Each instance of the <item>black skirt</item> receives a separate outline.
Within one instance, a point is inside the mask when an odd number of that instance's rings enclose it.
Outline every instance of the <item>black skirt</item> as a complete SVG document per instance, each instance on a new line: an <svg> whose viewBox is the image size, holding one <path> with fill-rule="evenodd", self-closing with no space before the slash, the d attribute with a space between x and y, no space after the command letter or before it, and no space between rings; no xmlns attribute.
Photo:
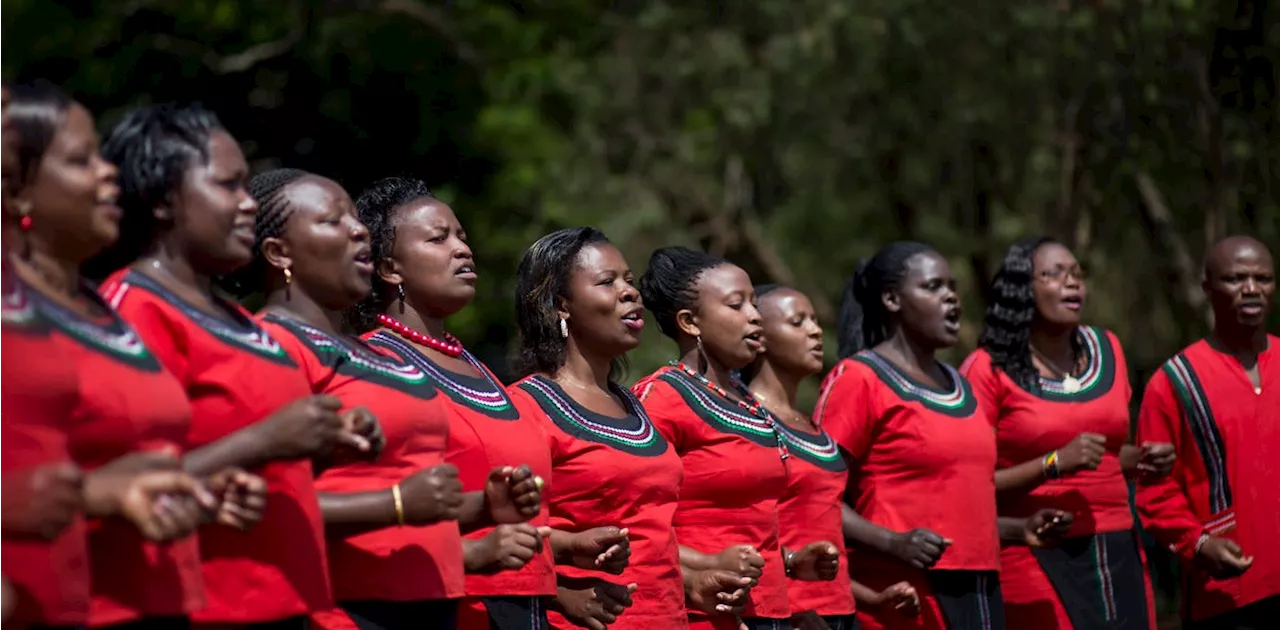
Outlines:
<svg viewBox="0 0 1280 630"><path fill-rule="evenodd" d="M545 598L539 597L523 596L519 597L482 597L489 619L489 630L549 630L550 626L547 620Z"/></svg>
<svg viewBox="0 0 1280 630"><path fill-rule="evenodd" d="M1056 591L1076 630L1148 630L1150 626L1144 569L1137 535L1134 530L1065 539L1054 547L1031 550Z"/></svg>
<svg viewBox="0 0 1280 630"><path fill-rule="evenodd" d="M1005 630L1004 606L997 571L949 571L938 570L926 572L934 598L945 617L950 630Z"/></svg>
<svg viewBox="0 0 1280 630"><path fill-rule="evenodd" d="M424 600L404 602L377 601L339 602L339 606L361 630L455 630L457 625L458 600Z"/></svg>

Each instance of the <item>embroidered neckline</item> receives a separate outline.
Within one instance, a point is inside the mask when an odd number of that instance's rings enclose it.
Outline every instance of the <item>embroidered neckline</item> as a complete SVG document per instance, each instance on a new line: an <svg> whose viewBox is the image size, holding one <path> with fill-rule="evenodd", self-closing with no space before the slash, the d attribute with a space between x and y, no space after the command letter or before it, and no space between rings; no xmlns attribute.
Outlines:
<svg viewBox="0 0 1280 630"><path fill-rule="evenodd" d="M853 359L867 365L901 398L918 402L930 409L954 417L963 418L971 416L976 410L976 402L966 381L961 374L949 365L938 362L943 371L950 379L952 386L950 390L939 390L914 379L875 351L868 349L856 353Z"/></svg>
<svg viewBox="0 0 1280 630"><path fill-rule="evenodd" d="M149 350L135 330L107 305L92 287L84 286L80 293L99 306L108 315L103 318L92 319L64 306L34 290L29 291L31 306L44 321L84 346L143 371L153 372L161 370L160 363Z"/></svg>
<svg viewBox="0 0 1280 630"><path fill-rule="evenodd" d="M370 344L388 348L423 370L432 380L434 385L454 402L484 414L490 418L504 420L517 420L519 415L505 389L470 352L464 349L460 357L468 362L480 376L479 378L453 372L440 367L417 348L397 335L380 329L368 339Z"/></svg>
<svg viewBox="0 0 1280 630"><path fill-rule="evenodd" d="M818 467L834 472L841 472L847 470L837 444L826 432L819 428L817 434L791 427L782 422L778 422L779 434L788 443L790 452Z"/></svg>
<svg viewBox="0 0 1280 630"><path fill-rule="evenodd" d="M741 436L761 446L777 448L782 444L774 427L775 423L771 414L765 409L762 416L751 415L734 402L726 399L699 383L680 369L665 369L658 377L673 386L693 412L706 422L719 430Z"/></svg>
<svg viewBox="0 0 1280 630"><path fill-rule="evenodd" d="M227 304L227 310L235 314L237 320L233 321L206 313L146 274L132 269L124 278L124 282L144 289L156 295L173 306L194 323L228 345L245 349L257 355L290 367L296 367L282 347L251 318L244 315L234 304ZM222 301L220 297L214 296L215 300Z"/></svg>
<svg viewBox="0 0 1280 630"><path fill-rule="evenodd" d="M518 387L530 394L557 427L576 438L607 445L624 452L639 456L657 456L667 451L667 443L657 431L641 404L629 391L614 384L610 384L610 391L621 400L628 416L621 418L609 417L587 409L574 400L555 382L541 375L534 375L519 382Z"/></svg>
<svg viewBox="0 0 1280 630"><path fill-rule="evenodd" d="M332 334L296 319L269 312L263 319L281 326L300 339L326 365L338 372L385 386L426 399L434 398L436 393L426 372L411 361L374 351L362 345Z"/></svg>
<svg viewBox="0 0 1280 630"><path fill-rule="evenodd" d="M1096 399L1109 391L1114 379L1114 354L1111 350L1109 341L1104 334L1092 327L1080 326L1078 331L1087 360L1084 372L1076 378L1080 387L1075 393L1067 392L1064 386L1064 380L1038 376L1040 390L1036 395L1047 400L1078 402Z"/></svg>

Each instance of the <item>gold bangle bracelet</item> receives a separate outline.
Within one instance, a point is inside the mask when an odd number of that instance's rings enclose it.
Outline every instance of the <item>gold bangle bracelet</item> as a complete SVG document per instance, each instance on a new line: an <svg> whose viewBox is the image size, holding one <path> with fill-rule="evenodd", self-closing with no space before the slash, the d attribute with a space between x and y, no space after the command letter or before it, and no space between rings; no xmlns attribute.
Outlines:
<svg viewBox="0 0 1280 630"><path fill-rule="evenodd" d="M395 484L392 489L394 504L396 514L397 524L401 526L405 525L402 497L399 484Z"/></svg>

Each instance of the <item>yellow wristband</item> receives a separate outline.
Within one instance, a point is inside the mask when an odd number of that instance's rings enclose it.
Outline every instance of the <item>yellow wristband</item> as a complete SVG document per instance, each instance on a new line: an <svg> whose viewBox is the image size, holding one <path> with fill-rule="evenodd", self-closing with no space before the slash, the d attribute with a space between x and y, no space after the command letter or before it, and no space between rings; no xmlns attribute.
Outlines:
<svg viewBox="0 0 1280 630"><path fill-rule="evenodd" d="M397 524L401 526L405 525L402 497L399 484L395 484L392 489L394 504L396 514Z"/></svg>

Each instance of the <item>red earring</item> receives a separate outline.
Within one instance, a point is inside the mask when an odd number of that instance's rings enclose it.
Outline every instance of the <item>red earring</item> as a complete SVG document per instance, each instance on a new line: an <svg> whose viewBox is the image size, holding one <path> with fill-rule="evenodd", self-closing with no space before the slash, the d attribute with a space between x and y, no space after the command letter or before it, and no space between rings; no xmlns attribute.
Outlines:
<svg viewBox="0 0 1280 630"><path fill-rule="evenodd" d="M18 210L21 217L19 224L20 229L24 232L31 230L33 220L30 214L30 206L29 202L19 202L18 206Z"/></svg>

